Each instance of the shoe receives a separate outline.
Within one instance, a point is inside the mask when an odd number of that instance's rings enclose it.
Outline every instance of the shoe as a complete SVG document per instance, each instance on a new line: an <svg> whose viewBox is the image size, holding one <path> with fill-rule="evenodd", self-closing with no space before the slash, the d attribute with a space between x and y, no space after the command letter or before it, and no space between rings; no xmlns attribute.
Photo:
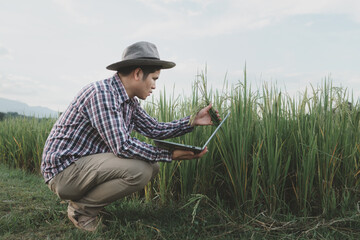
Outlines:
<svg viewBox="0 0 360 240"><path fill-rule="evenodd" d="M100 224L101 220L98 216L92 217L80 215L76 220L76 216L70 215L68 215L68 217L73 223L79 229L91 232L97 231L96 230Z"/></svg>
<svg viewBox="0 0 360 240"><path fill-rule="evenodd" d="M102 219L96 216L87 216L78 214L73 207L69 204L68 209L68 217L74 225L78 228L82 230L93 232L97 229L100 224Z"/></svg>

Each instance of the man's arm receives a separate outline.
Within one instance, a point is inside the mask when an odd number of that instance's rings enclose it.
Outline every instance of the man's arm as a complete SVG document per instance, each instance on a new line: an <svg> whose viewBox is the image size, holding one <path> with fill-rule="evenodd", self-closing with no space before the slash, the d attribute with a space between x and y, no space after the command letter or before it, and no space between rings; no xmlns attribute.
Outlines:
<svg viewBox="0 0 360 240"><path fill-rule="evenodd" d="M171 122L159 122L154 118L148 115L145 110L138 105L136 111L133 116L134 130L147 137L154 139L164 139L177 137L185 134L193 130L193 126L189 124L190 116L183 118L179 120L175 120Z"/></svg>
<svg viewBox="0 0 360 240"><path fill-rule="evenodd" d="M195 117L194 120L191 125L193 126L197 126L212 125L211 117L209 113L210 108L211 110L212 104L211 104L206 107L200 110ZM195 153L191 151L178 150L174 150L172 153L172 159L175 160L185 160L196 159L200 158L205 154L208 152L207 146L203 151L197 154L193 154ZM218 111L216 111L218 119L219 117Z"/></svg>
<svg viewBox="0 0 360 240"><path fill-rule="evenodd" d="M114 154L120 157L141 159L151 161L171 161L171 152L158 148L146 143L142 142L135 138L131 137L128 127L124 120L123 109L115 103L118 102L110 92L100 91L95 93L93 97L91 97L85 105L87 106L82 109L82 112L89 120L94 128L96 128L101 138Z"/></svg>

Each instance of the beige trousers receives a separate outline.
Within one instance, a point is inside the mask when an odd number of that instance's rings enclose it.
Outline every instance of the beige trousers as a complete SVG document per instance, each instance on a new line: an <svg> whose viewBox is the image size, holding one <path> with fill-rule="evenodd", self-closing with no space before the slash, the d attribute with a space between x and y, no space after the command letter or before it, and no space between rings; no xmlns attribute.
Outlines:
<svg viewBox="0 0 360 240"><path fill-rule="evenodd" d="M96 216L103 208L111 203L128 195L142 189L151 179L155 177L159 170L159 164L135 159L128 159L120 158L111 153L105 153L92 155L80 158L63 171L55 176L48 184L49 188L59 196L62 200L69 200L72 207L80 214L90 216Z"/></svg>

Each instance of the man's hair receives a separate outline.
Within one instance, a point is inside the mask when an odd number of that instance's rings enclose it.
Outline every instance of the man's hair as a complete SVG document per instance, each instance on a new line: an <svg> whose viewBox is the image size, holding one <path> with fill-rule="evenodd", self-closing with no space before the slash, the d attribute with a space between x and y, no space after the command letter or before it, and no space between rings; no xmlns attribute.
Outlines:
<svg viewBox="0 0 360 240"><path fill-rule="evenodd" d="M117 71L120 75L124 76L128 76L133 71L138 68L140 68L142 70L143 74L143 80L145 80L151 72L152 73L153 73L161 69L161 67L159 66L131 66L124 68L120 69Z"/></svg>

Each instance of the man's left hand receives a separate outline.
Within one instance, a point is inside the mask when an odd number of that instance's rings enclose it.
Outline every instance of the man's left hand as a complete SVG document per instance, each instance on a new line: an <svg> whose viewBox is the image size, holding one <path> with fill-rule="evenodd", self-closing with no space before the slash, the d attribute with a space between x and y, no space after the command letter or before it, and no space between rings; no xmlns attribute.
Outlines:
<svg viewBox="0 0 360 240"><path fill-rule="evenodd" d="M211 102L208 106L200 110L195 117L193 123L192 121L191 126L197 126L212 125L213 123L210 116L209 111L211 109L212 105ZM216 109L217 117L220 118L218 111Z"/></svg>

